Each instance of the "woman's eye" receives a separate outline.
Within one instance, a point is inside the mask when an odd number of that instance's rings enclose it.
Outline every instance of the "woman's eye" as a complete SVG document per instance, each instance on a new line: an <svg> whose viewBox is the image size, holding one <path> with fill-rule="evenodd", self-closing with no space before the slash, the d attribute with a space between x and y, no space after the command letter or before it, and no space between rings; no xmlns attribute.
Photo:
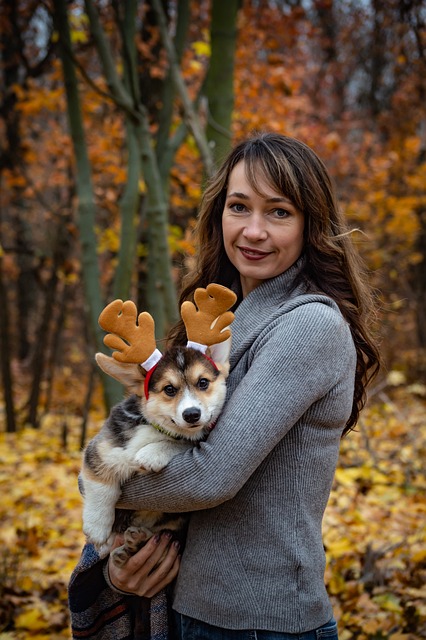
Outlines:
<svg viewBox="0 0 426 640"><path fill-rule="evenodd" d="M167 396L171 397L175 396L177 391L175 387L172 385L166 385L163 390L164 392Z"/></svg>
<svg viewBox="0 0 426 640"><path fill-rule="evenodd" d="M209 380L208 380L204 378L200 378L198 382L198 386L200 390L207 390L207 389L209 386Z"/></svg>
<svg viewBox="0 0 426 640"><path fill-rule="evenodd" d="M276 218L282 219L287 218L290 214L290 212L289 211L284 209L278 208L279 209L275 209L274 214Z"/></svg>
<svg viewBox="0 0 426 640"><path fill-rule="evenodd" d="M236 213L241 213L245 212L246 208L245 205L239 203L235 203L237 204L234 204L229 207L231 211L235 212Z"/></svg>

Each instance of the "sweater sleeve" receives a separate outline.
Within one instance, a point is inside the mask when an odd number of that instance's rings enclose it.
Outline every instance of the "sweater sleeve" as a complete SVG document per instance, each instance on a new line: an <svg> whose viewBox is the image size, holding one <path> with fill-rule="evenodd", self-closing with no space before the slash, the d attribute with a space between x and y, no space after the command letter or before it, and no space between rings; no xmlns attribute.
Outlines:
<svg viewBox="0 0 426 640"><path fill-rule="evenodd" d="M150 599L126 593L116 589L109 581L106 561L100 559L93 545L87 543L83 549L81 557L71 576L68 588L68 594L71 634L73 639L90 638L124 640L137 637L148 637L152 640L162 640L176 637L171 632L173 623L170 614L169 590L164 589ZM169 623L171 626L168 632Z"/></svg>
<svg viewBox="0 0 426 640"><path fill-rule="evenodd" d="M311 405L331 391L343 375L353 375L354 363L354 347L348 325L336 310L325 304L312 303L302 305L276 318L257 339L251 348L248 369L229 399L215 428L206 442L193 449L175 457L162 472L145 476L135 476L123 486L119 507L135 509L148 509L168 511L193 511L212 507L234 497L260 464Z"/></svg>
<svg viewBox="0 0 426 640"><path fill-rule="evenodd" d="M132 605L134 598L120 594L110 589L104 577L104 569L105 561L100 560L92 544L86 544L84 548L79 562L72 574L68 587L68 598L72 638L91 637L113 637L119 639L131 636L132 631Z"/></svg>

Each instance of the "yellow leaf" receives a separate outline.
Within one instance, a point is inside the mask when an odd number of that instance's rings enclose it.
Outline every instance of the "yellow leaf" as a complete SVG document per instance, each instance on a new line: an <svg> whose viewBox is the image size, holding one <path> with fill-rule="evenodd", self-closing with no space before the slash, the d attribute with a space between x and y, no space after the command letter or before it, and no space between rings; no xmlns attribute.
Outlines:
<svg viewBox="0 0 426 640"><path fill-rule="evenodd" d="M198 71L202 69L202 65L199 61L193 60L192 60L190 64L192 70L193 69L194 71Z"/></svg>
<svg viewBox="0 0 426 640"><path fill-rule="evenodd" d="M402 609L399 598L394 595L390 593L384 593L386 594L381 594L374 597L373 599L382 609L393 612L398 613L402 612Z"/></svg>
<svg viewBox="0 0 426 640"><path fill-rule="evenodd" d="M363 623L362 628L367 634L372 635L379 631L381 626L381 621L379 620L372 619L368 619Z"/></svg>
<svg viewBox="0 0 426 640"><path fill-rule="evenodd" d="M15 626L18 628L23 628L33 630L40 630L46 628L46 622L38 610L34 609L25 611L17 616L15 619Z"/></svg>
<svg viewBox="0 0 426 640"><path fill-rule="evenodd" d="M211 54L211 48L209 43L201 41L198 41L193 43L192 47L196 54L196 55L201 56L205 56L209 57Z"/></svg>
<svg viewBox="0 0 426 640"><path fill-rule="evenodd" d="M412 558L413 562L418 563L420 563L426 560L426 548L425 548L413 553ZM423 595L426 597L426 594Z"/></svg>
<svg viewBox="0 0 426 640"><path fill-rule="evenodd" d="M85 44L88 40L87 35L84 33L80 31L72 30L70 34L71 36L71 41L73 44L80 43Z"/></svg>
<svg viewBox="0 0 426 640"><path fill-rule="evenodd" d="M344 592L346 584L346 581L342 574L339 573L332 576L328 582L328 589L331 594L335 595Z"/></svg>
<svg viewBox="0 0 426 640"><path fill-rule="evenodd" d="M404 592L412 598L418 598L423 599L421 598L426 598L426 587L420 588L421 589L411 587L407 587Z"/></svg>
<svg viewBox="0 0 426 640"><path fill-rule="evenodd" d="M120 244L120 239L118 235L113 228L108 228L104 230L99 239L98 252L102 253L106 251L110 251L116 253L118 252Z"/></svg>
<svg viewBox="0 0 426 640"><path fill-rule="evenodd" d="M398 386L406 383L406 376L401 371L393 370L388 373L388 374L386 379L388 384L391 386Z"/></svg>
<svg viewBox="0 0 426 640"><path fill-rule="evenodd" d="M334 557L338 557L348 552L354 551L354 545L352 541L345 537L342 537L337 540L332 542L327 541L327 548L329 553Z"/></svg>
<svg viewBox="0 0 426 640"><path fill-rule="evenodd" d="M37 582L36 584L33 579L29 576L24 576L19 582L19 587L25 591L30 592L33 590L36 590L37 586Z"/></svg>

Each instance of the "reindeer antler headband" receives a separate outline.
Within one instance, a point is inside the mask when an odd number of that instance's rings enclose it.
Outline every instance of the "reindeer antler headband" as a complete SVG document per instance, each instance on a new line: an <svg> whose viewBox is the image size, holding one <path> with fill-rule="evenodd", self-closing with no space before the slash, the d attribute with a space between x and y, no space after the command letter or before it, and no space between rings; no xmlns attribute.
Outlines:
<svg viewBox="0 0 426 640"><path fill-rule="evenodd" d="M148 390L149 380L162 355L156 347L154 325L154 320L149 313L143 312L138 315L136 305L131 301L113 300L102 312L99 317L99 324L108 333L104 339L104 343L109 347L116 350L112 355L118 362L139 364L147 373L145 380L145 395L148 399ZM204 354L209 346L220 343L228 339L231 334L229 327L234 318L234 314L229 310L236 300L236 295L230 290L222 285L211 283L205 289L199 288L195 291L194 298L196 304L189 301L184 302L181 307L181 313L188 339L187 346L199 350Z"/></svg>

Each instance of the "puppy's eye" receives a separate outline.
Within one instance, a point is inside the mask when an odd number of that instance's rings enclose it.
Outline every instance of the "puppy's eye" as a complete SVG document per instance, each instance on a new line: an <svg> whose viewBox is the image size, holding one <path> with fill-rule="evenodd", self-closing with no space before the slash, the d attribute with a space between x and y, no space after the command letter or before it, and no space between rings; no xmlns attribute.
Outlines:
<svg viewBox="0 0 426 640"><path fill-rule="evenodd" d="M198 386L200 390L207 390L209 386L209 380L208 380L204 378L200 378L198 382Z"/></svg>
<svg viewBox="0 0 426 640"><path fill-rule="evenodd" d="M163 390L167 396L171 397L175 396L177 391L176 389L173 385L169 384L170 385L166 385Z"/></svg>

